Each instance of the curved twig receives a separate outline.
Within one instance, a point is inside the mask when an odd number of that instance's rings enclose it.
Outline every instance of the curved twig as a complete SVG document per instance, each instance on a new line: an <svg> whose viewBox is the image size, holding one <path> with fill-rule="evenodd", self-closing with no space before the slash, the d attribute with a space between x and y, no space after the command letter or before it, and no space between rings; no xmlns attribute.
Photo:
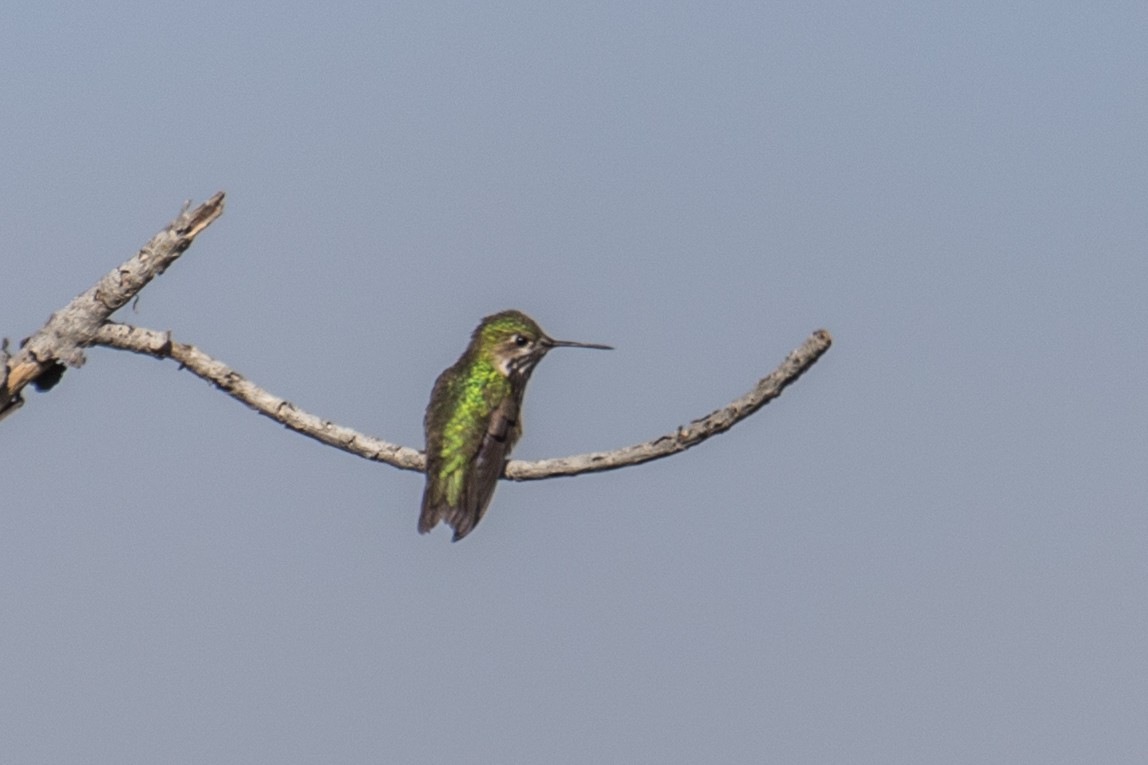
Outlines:
<svg viewBox="0 0 1148 765"><path fill-rule="evenodd" d="M95 335L92 343L153 356L178 360L181 366L261 414L297 432L350 453L406 470L421 471L426 467L423 452L366 435L303 411L287 400L265 391L226 365L192 346L172 340L170 334L124 324L108 322ZM831 344L829 332L818 329L777 368L758 382L748 393L706 416L650 441L614 450L536 461L509 460L504 470L504 478L521 481L617 469L665 457L685 450L727 430L771 401L815 363Z"/></svg>
<svg viewBox="0 0 1148 765"><path fill-rule="evenodd" d="M611 470L644 463L679 453L729 429L777 397L815 363L830 347L832 341L828 330L820 329L813 333L772 372L759 380L747 393L705 416L660 437L641 443L604 452L592 452L569 457L548 459L530 462L512 461L505 467L504 476L514 481L522 481Z"/></svg>

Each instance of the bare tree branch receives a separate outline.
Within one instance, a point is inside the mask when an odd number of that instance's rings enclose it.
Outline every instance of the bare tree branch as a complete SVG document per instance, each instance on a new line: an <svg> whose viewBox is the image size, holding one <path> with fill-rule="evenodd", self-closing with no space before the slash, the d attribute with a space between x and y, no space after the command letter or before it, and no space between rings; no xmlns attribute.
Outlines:
<svg viewBox="0 0 1148 765"><path fill-rule="evenodd" d="M750 391L711 413L669 433L645 442L604 452L597 452L530 462L512 461L505 467L504 476L514 481L522 481L611 470L643 463L679 453L729 429L777 397L811 367L830 347L832 341L828 330L820 329L811 334L799 347L790 352L780 366L757 382Z"/></svg>
<svg viewBox="0 0 1148 765"><path fill-rule="evenodd" d="M0 419L22 404L21 390L34 380L44 390L53 386L63 371L63 365L78 367L84 363L83 347L87 346L105 321L117 310L128 302L155 277L159 275L191 245L197 235L222 214L224 195L222 191L191 210L187 204L179 215L130 258L52 315L43 327L22 343L21 350L5 360L4 379L0 381Z"/></svg>
<svg viewBox="0 0 1148 765"><path fill-rule="evenodd" d="M172 340L170 334L124 324L109 322L96 333L94 344L178 361L181 366L261 414L295 431L326 444L365 458L386 463L404 470L423 471L425 466L424 456L420 451L387 442L358 432L301 410L289 401L264 390L231 368L194 347Z"/></svg>
<svg viewBox="0 0 1148 765"><path fill-rule="evenodd" d="M265 391L228 366L188 344L175 342L169 334L109 321L111 314L131 300L152 279L161 273L189 247L199 233L222 214L224 195L221 191L197 207L185 210L135 255L53 315L44 326L24 342L17 354L9 356L6 343L0 349L0 420L22 404L21 390L31 382L44 391L56 383L65 365L80 367L84 360L82 347L100 345L178 361L181 366L259 413L299 433L353 454L405 470L424 471L426 461L421 451L375 438L301 410L288 401ZM727 430L781 394L822 356L832 344L828 331L818 330L787 356L781 365L744 395L708 415L650 441L613 450L531 462L514 460L506 464L503 477L520 481L616 469L665 457L685 450Z"/></svg>
<svg viewBox="0 0 1148 765"><path fill-rule="evenodd" d="M297 432L353 454L407 470L422 471L425 467L424 455L420 451L381 440L300 410L292 403L262 389L231 368L190 345L173 341L168 333L109 322L96 333L93 343L110 347L179 361L181 366L261 414ZM784 389L810 368L832 344L828 331L818 329L777 368L758 382L748 393L706 416L650 441L614 450L538 461L508 461L503 476L516 482L610 470L643 463L678 453L730 428L781 394Z"/></svg>

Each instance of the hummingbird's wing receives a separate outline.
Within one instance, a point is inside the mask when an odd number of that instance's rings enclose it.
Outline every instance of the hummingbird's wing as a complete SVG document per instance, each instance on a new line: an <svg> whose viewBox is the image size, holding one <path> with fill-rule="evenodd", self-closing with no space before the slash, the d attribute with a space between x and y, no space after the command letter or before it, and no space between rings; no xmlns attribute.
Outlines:
<svg viewBox="0 0 1148 765"><path fill-rule="evenodd" d="M485 513L501 475L504 463L521 433L519 417L519 401L517 396L511 395L505 397L492 414L471 467L472 474L466 484L462 506L452 515L447 517L447 522L455 531L453 541L458 541L471 531Z"/></svg>

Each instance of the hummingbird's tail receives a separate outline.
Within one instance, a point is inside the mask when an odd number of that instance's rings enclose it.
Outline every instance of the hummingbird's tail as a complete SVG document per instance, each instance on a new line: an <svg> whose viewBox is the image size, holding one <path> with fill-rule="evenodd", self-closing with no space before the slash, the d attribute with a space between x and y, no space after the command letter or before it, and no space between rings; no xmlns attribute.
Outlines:
<svg viewBox="0 0 1148 765"><path fill-rule="evenodd" d="M418 527L420 534L425 534L431 531L440 521L444 522L455 531L452 541L456 542L460 540L472 531L482 516L482 512L468 512L465 507L451 507L444 498L433 498L429 490L424 494Z"/></svg>
<svg viewBox="0 0 1148 765"><path fill-rule="evenodd" d="M478 459L469 481L462 481L463 474L458 472L436 480L428 479L423 495L418 529L423 534L431 531L441 520L454 530L453 541L457 542L470 533L481 519L490 502L501 467L501 458L496 465L500 470L495 470L490 460ZM431 475L441 475L441 469L432 462L429 468Z"/></svg>
<svg viewBox="0 0 1148 765"><path fill-rule="evenodd" d="M423 499L421 511L419 519L418 528L420 534L425 534L431 531L444 517L449 508L442 502L432 502L428 492Z"/></svg>
<svg viewBox="0 0 1148 765"><path fill-rule="evenodd" d="M419 520L418 529L420 534L427 534L442 520L455 531L452 541L457 542L472 531L477 521L477 517L472 514L466 512L461 508L452 508L444 503L432 503L424 501Z"/></svg>

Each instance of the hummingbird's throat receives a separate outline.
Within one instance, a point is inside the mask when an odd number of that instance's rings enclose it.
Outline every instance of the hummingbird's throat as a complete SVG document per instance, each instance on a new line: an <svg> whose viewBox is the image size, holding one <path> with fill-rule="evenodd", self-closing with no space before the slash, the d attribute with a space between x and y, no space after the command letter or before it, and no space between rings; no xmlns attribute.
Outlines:
<svg viewBox="0 0 1148 765"><path fill-rule="evenodd" d="M513 377L528 378L534 367L544 354L532 353L515 356L506 357L499 363L499 368L503 375L509 378Z"/></svg>

